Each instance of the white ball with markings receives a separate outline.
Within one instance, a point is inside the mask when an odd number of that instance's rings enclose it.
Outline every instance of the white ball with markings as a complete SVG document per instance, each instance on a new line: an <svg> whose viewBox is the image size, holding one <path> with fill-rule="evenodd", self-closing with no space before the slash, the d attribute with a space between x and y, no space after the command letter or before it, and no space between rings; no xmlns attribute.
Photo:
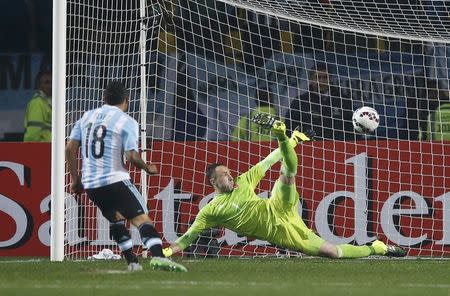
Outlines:
<svg viewBox="0 0 450 296"><path fill-rule="evenodd" d="M379 125L379 121L380 121L378 112L374 109L370 107L362 107L354 111L352 118L353 125L356 131L360 133L367 134L372 134L376 129Z"/></svg>

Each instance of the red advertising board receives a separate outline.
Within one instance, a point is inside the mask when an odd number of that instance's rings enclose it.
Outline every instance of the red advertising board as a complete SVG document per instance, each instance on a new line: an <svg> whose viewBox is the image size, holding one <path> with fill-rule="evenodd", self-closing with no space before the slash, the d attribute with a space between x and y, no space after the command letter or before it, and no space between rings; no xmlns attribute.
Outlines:
<svg viewBox="0 0 450 296"><path fill-rule="evenodd" d="M47 143L0 143L0 223L1 227L0 236L0 256L49 256L50 234L49 209L51 178L50 179L51 163L51 146Z"/></svg>
<svg viewBox="0 0 450 296"><path fill-rule="evenodd" d="M429 255L438 256L450 254L450 145L441 143L398 141L365 141L353 143L335 142L322 142L308 143L297 147L299 158L297 187L303 202L299 211L306 222L324 238L335 243L354 242L361 245L377 237L410 248L410 255ZM160 166L160 174L149 178L149 207L151 216L167 242L175 240L173 232L182 233L204 203L214 195L211 187L205 185L204 172L208 163L217 162L225 163L235 175L245 172L251 164L255 164L271 151L269 145L260 145L242 142L170 142L154 142L147 158ZM1 143L0 148L0 217L0 256L49 256L49 246L50 144ZM269 171L258 187L258 194L268 192L279 174L279 163ZM233 240L225 236L225 242L233 245ZM98 215L94 210L85 215L93 216ZM94 231L86 236L97 236ZM132 177L138 181L138 174ZM276 148L275 141L270 147Z"/></svg>

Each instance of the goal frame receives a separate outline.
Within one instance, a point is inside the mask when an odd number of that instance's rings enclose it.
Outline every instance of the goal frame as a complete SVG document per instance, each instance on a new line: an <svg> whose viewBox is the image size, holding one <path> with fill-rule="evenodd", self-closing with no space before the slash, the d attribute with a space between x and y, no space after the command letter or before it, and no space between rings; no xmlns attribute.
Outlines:
<svg viewBox="0 0 450 296"><path fill-rule="evenodd" d="M64 257L64 222L65 210L64 206L65 186L65 157L64 153L65 141L65 134L66 110L65 106L66 72L66 29L67 23L66 19L67 5L66 0L53 0L53 28L52 37L53 41L52 50L52 86L52 133L51 156L51 236L50 261L63 261Z"/></svg>
<svg viewBox="0 0 450 296"><path fill-rule="evenodd" d="M71 38L68 31L72 25L68 16L71 12L70 1L64 0L53 0L53 23L58 25L53 28L53 66L52 121L51 192L51 242L50 257L51 261L62 261L69 257L65 244L67 240L65 232L67 225L65 220L68 215L66 208L67 199L69 190L67 170L65 164L64 147L69 131L66 125L70 119L66 114L66 95L67 69L66 58L70 59L66 47L66 40ZM148 35L152 38L154 32L149 32L146 21L146 0L135 0L139 5L139 19L137 18L140 28L134 30L139 38L139 56L138 63L133 63L137 70L135 76L140 84L136 89L138 90L136 97L139 104L139 110L147 110L147 94L147 83L151 85L146 78L147 68L146 64L151 61L146 54L146 43ZM144 161L152 158L153 153L147 155L147 135L151 135L151 128L147 131L147 112L140 111L140 128L139 133L141 139L140 143L141 155ZM414 36L392 35L388 33L378 34L369 30L357 30L352 31L361 34L375 36L389 37L411 41L417 40L424 44L426 41ZM140 190L144 198L149 202L147 194L150 187L147 183L147 173L138 173L140 180ZM240 7L264 14L270 13L253 6L240 3L236 0L223 1L228 4L233 3ZM334 25L327 25L319 22L309 21L306 24L317 26L322 30L329 28L339 30L343 29ZM298 21L298 19L282 14L281 18ZM442 42L442 40L429 37L428 41ZM182 75L188 75L188 70ZM157 33L158 38L163 36ZM356 219L361 222L365 219ZM193 54L195 58L202 59ZM204 57L206 65L208 60ZM166 236L166 242L170 242ZM204 81L197 77L199 81ZM428 77L424 74L424 78Z"/></svg>
<svg viewBox="0 0 450 296"><path fill-rule="evenodd" d="M51 176L51 224L50 261L64 261L65 203L65 182L66 178L65 173L65 155L64 151L66 138L66 107L65 103L66 91L66 49L67 15L67 0L53 0L53 23L59 26L53 26L52 38L53 42L52 49L52 83L53 87L52 92L52 123ZM144 20L146 16L145 0L139 0L140 7L139 12L140 20L140 36L139 40L140 62L139 68L140 72L140 89L139 100L141 110L147 110L147 105L146 58L145 50L147 33L146 34L147 26ZM140 179L140 190L144 200L148 200L147 185L147 180L148 176L146 172L141 172ZM147 139L146 116L145 111L140 121L141 126L140 133L141 139ZM140 140L141 157L145 162L147 158L147 142L144 140Z"/></svg>

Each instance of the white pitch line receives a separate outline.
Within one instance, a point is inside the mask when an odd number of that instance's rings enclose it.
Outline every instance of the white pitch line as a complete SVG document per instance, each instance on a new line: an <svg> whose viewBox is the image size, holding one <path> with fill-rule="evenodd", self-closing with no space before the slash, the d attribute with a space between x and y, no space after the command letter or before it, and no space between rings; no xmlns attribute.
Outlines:
<svg viewBox="0 0 450 296"><path fill-rule="evenodd" d="M145 288L149 286L158 285L165 285L167 289L177 289L184 286L187 287L195 287L206 286L215 289L218 287L225 288L240 287L244 286L259 287L273 287L267 283L253 282L248 282L244 284L240 283L224 281L146 281L146 285L136 285L136 282L129 286L125 285L115 286L112 288L120 290L141 289ZM36 284L34 285L30 285L22 286L22 288L45 289L59 289L63 288L66 289L110 289L113 287L110 285L105 285L97 284L89 285L89 284L69 286L66 284L62 285L54 284ZM4 283L0 283L0 288L17 288L17 286L15 285Z"/></svg>
<svg viewBox="0 0 450 296"><path fill-rule="evenodd" d="M30 259L26 260L0 260L0 264L7 263L31 263L40 262L49 261L46 259Z"/></svg>
<svg viewBox="0 0 450 296"><path fill-rule="evenodd" d="M412 283L408 284L403 284L399 285L402 287L409 288L435 288L444 289L448 289L450 288L450 284L434 284L416 283Z"/></svg>
<svg viewBox="0 0 450 296"><path fill-rule="evenodd" d="M324 262L343 263L354 263L356 262L363 263L368 260L383 261L394 261L413 260L419 261L423 260L428 261L450 261L450 257L422 257L408 256L400 258L381 256L373 256L351 260L339 260L322 258L318 257L308 256L300 257L296 257L276 258L277 257L256 258L248 257L230 258L237 261L241 260L266 259L272 260L272 259L289 261L289 259L294 259L291 261L302 260L320 260ZM5 263L25 263L46 262L44 261L50 262L48 258L40 259L34 259L10 260L2 258L2 260L0 260L0 264ZM76 260L66 260L66 262L93 262L108 261L106 260L96 260L78 259ZM205 261L205 259L183 259L182 262L197 263L201 263Z"/></svg>
<svg viewBox="0 0 450 296"><path fill-rule="evenodd" d="M397 285L404 288L425 288L444 289L448 289L450 288L450 284L439 284L419 283L404 283ZM351 282L328 282L322 283L314 282L316 283L311 283L315 286L319 286L338 287L346 287L371 286L370 282L366 283L359 283L355 284Z"/></svg>
<svg viewBox="0 0 450 296"><path fill-rule="evenodd" d="M97 273L113 274L126 274L131 272L127 270L126 270L101 270Z"/></svg>
<svg viewBox="0 0 450 296"><path fill-rule="evenodd" d="M166 289L177 289L184 286L187 287L194 287L207 286L215 289L216 287L227 288L247 286L256 287L262 287L262 286L274 288L273 286L265 283L255 282L240 283L224 281L147 281L145 286L133 284L129 286L125 285L116 286L112 287L117 290L133 290L142 289L157 284L166 286ZM22 287L22 288L45 289L112 289L111 285L103 285L99 284L87 285L79 285L69 286L66 284L62 285L54 284L37 284ZM450 288L450 284L440 284L418 283L405 283L398 286L405 288L448 289ZM361 283L355 284L351 282L334 282L322 283L315 282L317 283L311 283L315 286L342 287L347 287L370 286L370 283ZM18 288L14 285L5 283L0 283L0 288ZM283 287L277 286L278 289ZM290 286L288 285L280 285L283 286Z"/></svg>

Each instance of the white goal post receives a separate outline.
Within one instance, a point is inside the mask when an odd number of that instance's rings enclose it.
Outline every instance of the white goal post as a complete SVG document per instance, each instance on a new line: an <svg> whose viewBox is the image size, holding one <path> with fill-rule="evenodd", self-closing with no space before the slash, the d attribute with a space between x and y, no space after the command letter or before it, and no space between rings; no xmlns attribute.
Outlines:
<svg viewBox="0 0 450 296"><path fill-rule="evenodd" d="M53 261L62 261L64 258L64 237L65 233L64 228L65 223L64 218L65 207L64 206L66 186L65 173L65 159L64 150L66 138L65 128L66 118L65 106L66 80L66 56L66 1L53 0L53 7L53 41L52 50L53 56L52 73L53 71L52 108L52 125L51 190L51 211L52 215L51 222L51 238L50 259Z"/></svg>
<svg viewBox="0 0 450 296"><path fill-rule="evenodd" d="M173 242L186 231L198 212L215 195L203 178L208 163L223 162L237 176L265 157L277 144L268 137L258 133L248 119L258 111L268 112L286 122L290 130L299 124L302 129L313 128L317 134L317 141L297 147L299 159L297 187L301 200L298 211L306 224L331 243L367 244L376 238L405 247L411 256L445 257L450 255L450 112L449 86L450 22L448 1L422 0L375 0L371 1L301 0L53 0L53 101L51 255L53 261L83 259L106 248L119 252L109 235L108 223L85 195L77 197L70 194L70 184L64 164L64 146L73 124L88 110L102 105L101 93L109 80L122 79L129 90L130 102L128 113L140 123L140 147L143 158L156 164L160 171L159 175L150 177L131 167L132 179L148 201L149 215L162 235L165 246ZM302 256L258 239L240 236L226 228L207 229L182 255L195 257L266 256ZM380 125L374 135L366 136L355 133L350 122L353 111L362 106L374 107L380 115ZM279 164L269 171L256 190L262 198L267 198L279 172ZM138 253L142 252L138 233L132 229L132 239Z"/></svg>

